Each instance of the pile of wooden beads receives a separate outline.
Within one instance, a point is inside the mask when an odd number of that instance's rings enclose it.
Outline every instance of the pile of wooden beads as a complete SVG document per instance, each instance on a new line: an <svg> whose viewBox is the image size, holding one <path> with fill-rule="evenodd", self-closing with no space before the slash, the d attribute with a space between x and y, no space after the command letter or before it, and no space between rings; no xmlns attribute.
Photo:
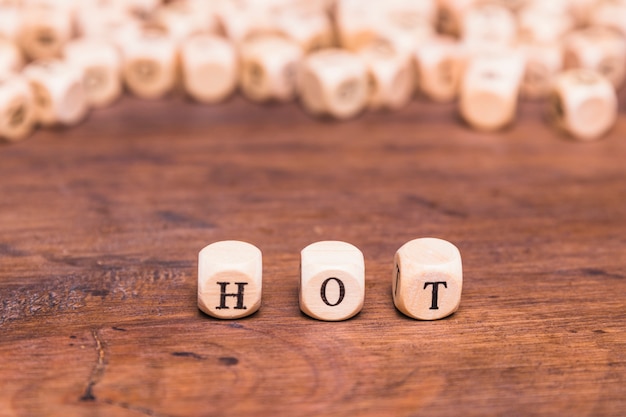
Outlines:
<svg viewBox="0 0 626 417"><path fill-rule="evenodd" d="M419 238L406 243L395 253L392 277L392 297L396 308L407 316L422 320L434 320L446 317L457 311L460 304L463 278L460 252L452 243L436 238ZM337 321L349 319L359 313L363 307L365 294L365 274L364 257L361 251L349 243L338 241L322 241L311 244L301 251L299 299L301 311L311 317L322 321ZM208 245L200 251L198 267L198 308L212 317L223 319L235 319L251 315L260 308L262 289L262 255L260 250L252 244L239 241L222 241Z"/></svg>
<svg viewBox="0 0 626 417"><path fill-rule="evenodd" d="M438 102L458 101L459 113L470 127L483 130L499 130L515 119L518 97L548 99L552 123L577 139L594 139L603 136L614 124L617 114L616 89L623 83L626 65L626 0L175 0L0 0L0 137L13 141L26 137L35 126L72 125L83 119L89 109L104 107L116 101L125 88L133 94L146 99L160 98L179 90L201 103L216 103L228 98L237 88L249 99L258 102L294 100L297 96L307 112L341 119L353 117L366 109L397 109L407 104L417 93Z"/></svg>

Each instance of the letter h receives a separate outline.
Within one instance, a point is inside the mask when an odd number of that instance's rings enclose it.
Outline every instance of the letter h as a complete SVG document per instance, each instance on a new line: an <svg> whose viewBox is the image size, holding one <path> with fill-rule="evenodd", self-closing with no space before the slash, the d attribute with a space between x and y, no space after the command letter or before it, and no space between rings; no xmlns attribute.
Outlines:
<svg viewBox="0 0 626 417"><path fill-rule="evenodd" d="M231 283L227 282L217 282L218 285L220 285L220 305L215 308L218 309L230 309L226 304L226 297L236 297L237 301L236 305L233 309L248 309L244 304L244 288L247 283L245 282L236 282L237 288L237 293L226 293L226 287Z"/></svg>

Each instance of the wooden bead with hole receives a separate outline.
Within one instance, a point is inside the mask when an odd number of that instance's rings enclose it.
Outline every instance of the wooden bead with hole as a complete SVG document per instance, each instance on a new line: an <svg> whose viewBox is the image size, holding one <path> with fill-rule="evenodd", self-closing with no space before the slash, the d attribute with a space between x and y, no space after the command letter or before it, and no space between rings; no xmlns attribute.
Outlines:
<svg viewBox="0 0 626 417"><path fill-rule="evenodd" d="M123 91L121 75L121 57L118 49L111 43L101 40L81 38L69 42L64 49L64 56L67 61L83 73L83 84L87 101L93 107L99 108L108 106L118 99Z"/></svg>
<svg viewBox="0 0 626 417"><path fill-rule="evenodd" d="M11 74L13 75L0 75L0 138L10 141L17 141L25 138L32 132L35 122L35 111L33 95L27 80L21 75Z"/></svg>
<svg viewBox="0 0 626 417"><path fill-rule="evenodd" d="M299 296L301 310L310 317L326 321L337 321L349 319L361 311L364 302L365 288L365 271L363 254L359 249L349 243L338 241L322 241L311 244L301 251L301 274Z"/></svg>
<svg viewBox="0 0 626 417"><path fill-rule="evenodd" d="M464 120L472 127L479 130L492 131L500 129L511 123L515 117L519 92L524 68L524 59L520 53L512 53L489 56L477 56L470 60L462 80L459 97L459 107L460 113Z"/></svg>
<svg viewBox="0 0 626 417"><path fill-rule="evenodd" d="M448 316L455 312L460 305L463 281L462 264L460 252L452 243L441 239L431 238L421 238L406 242L396 253L394 259L394 268L392 276L392 293L394 304L399 311L412 318L422 320L437 320Z"/></svg>
<svg viewBox="0 0 626 417"><path fill-rule="evenodd" d="M302 49L294 42L284 37L268 35L253 38L243 43L240 49L240 66L239 83L242 93L251 100L260 102L269 101L288 101L295 98L296 75L297 67L303 55Z"/></svg>
<svg viewBox="0 0 626 417"><path fill-rule="evenodd" d="M212 317L223 319L235 319L249 316L258 310L261 306L262 286L262 253L258 248L251 244L239 241L220 241L208 245L199 252L198 271L198 308Z"/></svg>
<svg viewBox="0 0 626 417"><path fill-rule="evenodd" d="M615 123L617 118L618 104L616 92L609 81L602 75L592 70L584 69L573 69L565 72L558 76L555 81L551 104L550 116L556 126L574 138L587 141L597 139L606 134Z"/></svg>
<svg viewBox="0 0 626 417"><path fill-rule="evenodd" d="M238 76L238 59L236 51L230 42L225 39L210 35L198 35L185 40L181 46L180 53L184 88L189 96L200 102L209 103L216 103L224 100L233 93L237 86Z"/></svg>
<svg viewBox="0 0 626 417"><path fill-rule="evenodd" d="M298 88L301 102L306 110L316 115L329 115L339 119L345 119L355 116L366 107L368 99L368 85L367 70L365 64L356 54L341 49L325 49L313 53L306 57L302 64L298 73Z"/></svg>
<svg viewBox="0 0 626 417"><path fill-rule="evenodd" d="M24 73L29 82L33 92L37 121L44 126L49 126L58 124L65 125L72 125L81 121L86 115L88 107L82 81L82 74L80 70L60 60L35 61L25 68Z"/></svg>

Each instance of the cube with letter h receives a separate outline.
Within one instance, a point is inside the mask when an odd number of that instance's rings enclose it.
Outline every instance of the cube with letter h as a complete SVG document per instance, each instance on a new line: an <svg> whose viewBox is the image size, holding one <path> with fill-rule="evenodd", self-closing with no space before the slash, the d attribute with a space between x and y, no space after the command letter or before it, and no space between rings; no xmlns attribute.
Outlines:
<svg viewBox="0 0 626 417"><path fill-rule="evenodd" d="M338 241L322 241L311 244L301 251L300 307L303 312L309 316L324 321L336 321L345 320L354 316L362 309L364 298L364 258L362 252L357 248L349 243Z"/></svg>
<svg viewBox="0 0 626 417"><path fill-rule="evenodd" d="M208 245L199 252L198 277L198 305L200 310L213 317L224 319L235 319L244 317L252 314L260 308L262 289L262 255L260 250L252 244L239 241L222 241Z"/></svg>
<svg viewBox="0 0 626 417"><path fill-rule="evenodd" d="M443 318L455 312L460 304L462 288L462 266L460 252L453 244L444 240L433 238L423 238L410 241L403 245L396 253L394 261L394 267L392 285L393 300L396 308L409 317L422 320L434 320Z"/></svg>

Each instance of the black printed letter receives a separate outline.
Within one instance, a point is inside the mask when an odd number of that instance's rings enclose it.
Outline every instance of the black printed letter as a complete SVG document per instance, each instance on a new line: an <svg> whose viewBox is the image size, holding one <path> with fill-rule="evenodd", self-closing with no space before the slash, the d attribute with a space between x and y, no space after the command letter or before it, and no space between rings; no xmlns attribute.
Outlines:
<svg viewBox="0 0 626 417"><path fill-rule="evenodd" d="M339 305L342 301L345 295L345 287L342 281L334 277L326 279L323 283L320 292L321 297L325 304L332 307ZM326 296L326 289L327 285L331 280L335 280L339 287L339 296L337 302L333 304L329 302Z"/></svg>
<svg viewBox="0 0 626 417"><path fill-rule="evenodd" d="M217 282L218 285L220 285L221 292L220 297L220 305L215 308L218 309L230 309L226 304L226 297L237 297L237 303L234 309L248 309L244 304L244 286L248 284L244 282L236 282L237 288L237 293L226 293L226 287L231 283L227 282Z"/></svg>
<svg viewBox="0 0 626 417"><path fill-rule="evenodd" d="M438 308L438 287L441 283L446 289L447 287L447 282L425 282L424 285L423 289L425 289L430 285L434 286L433 287L432 292L432 300L430 309L435 310L439 309Z"/></svg>

